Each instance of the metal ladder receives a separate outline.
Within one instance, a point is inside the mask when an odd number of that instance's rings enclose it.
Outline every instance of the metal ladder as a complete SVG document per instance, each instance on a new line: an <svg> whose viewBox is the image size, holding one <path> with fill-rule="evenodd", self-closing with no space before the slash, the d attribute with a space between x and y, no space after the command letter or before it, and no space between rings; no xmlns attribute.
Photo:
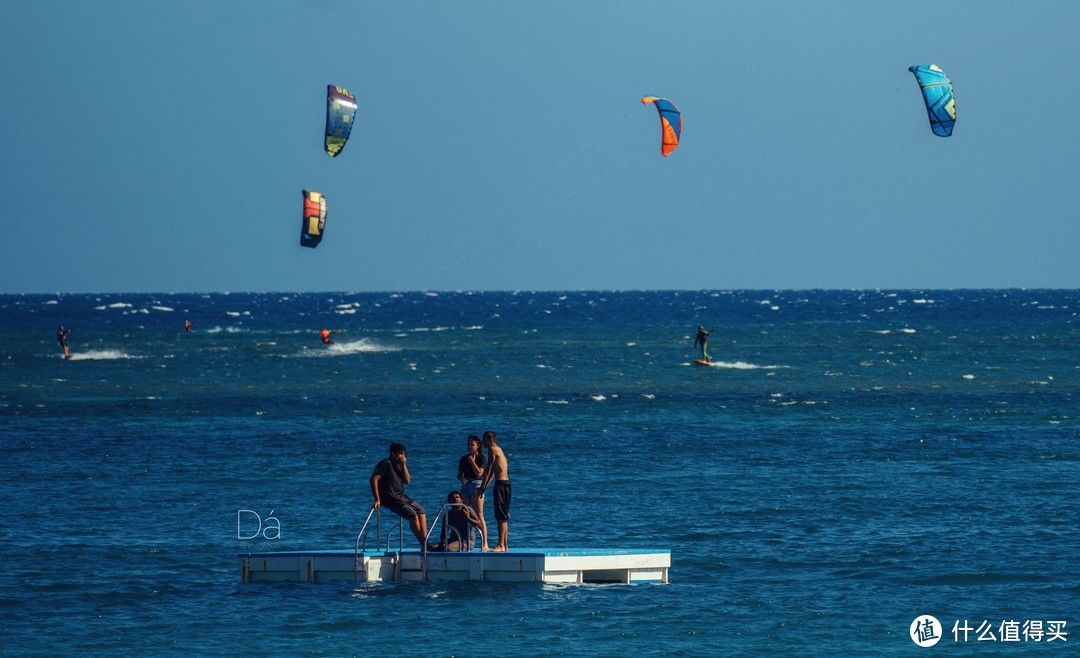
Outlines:
<svg viewBox="0 0 1080 658"><path fill-rule="evenodd" d="M372 507L369 512L362 527L357 536L354 545L354 582L359 582L359 575L361 564L361 555L366 549L368 528L373 516L375 517L376 551L382 547L378 543L381 536L381 508ZM427 547L430 542L430 538L439 522L452 507L467 507L467 503L446 503L440 509L435 519L428 527L428 532L421 550L421 569L423 582L427 580ZM451 538L456 535L459 546L465 546L458 551L472 551L475 528L470 527L468 538L462 537L456 528L450 527L447 534L447 544ZM401 574L401 553L403 549L403 530L404 520L399 517L397 558L394 563L395 568L394 581L400 580ZM391 549L391 539L394 529L390 529L386 535L385 552L389 553Z"/></svg>
<svg viewBox="0 0 1080 658"><path fill-rule="evenodd" d="M363 525L355 540L354 553L354 582L359 582L360 559L362 551L366 551L367 531L373 515L375 516L376 524L375 532L376 536L376 550L380 549L379 539L381 535L381 508L372 507L369 512ZM403 520L399 516L398 535L398 557L395 561L395 572L394 577L397 581L400 576L400 554L403 549ZM385 550L388 554L391 550L390 545L393 529L389 529L386 537Z"/></svg>

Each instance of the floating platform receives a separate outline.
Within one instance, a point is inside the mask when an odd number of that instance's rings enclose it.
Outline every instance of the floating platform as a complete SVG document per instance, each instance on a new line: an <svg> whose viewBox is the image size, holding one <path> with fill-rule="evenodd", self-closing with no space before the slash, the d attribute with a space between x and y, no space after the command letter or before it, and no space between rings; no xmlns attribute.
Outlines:
<svg viewBox="0 0 1080 658"><path fill-rule="evenodd" d="M418 550L336 550L239 553L241 577L243 583L270 581L300 581L314 583L338 581L365 582L432 581L436 580L565 583L668 583L671 550L620 550L577 548L525 548L502 552L427 552L426 557Z"/></svg>

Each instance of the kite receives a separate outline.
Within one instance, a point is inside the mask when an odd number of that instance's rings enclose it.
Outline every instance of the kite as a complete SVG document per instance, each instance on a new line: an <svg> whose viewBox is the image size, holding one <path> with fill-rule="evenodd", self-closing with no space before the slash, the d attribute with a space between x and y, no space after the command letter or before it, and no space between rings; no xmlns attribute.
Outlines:
<svg viewBox="0 0 1080 658"><path fill-rule="evenodd" d="M666 157L672 153L678 145L682 128L681 113L673 103L666 99L653 96L646 96L641 99L643 104L654 104L659 114L662 131L661 155Z"/></svg>
<svg viewBox="0 0 1080 658"><path fill-rule="evenodd" d="M937 136L946 137L951 136L956 119L955 101L953 91L953 86L947 75L936 64L911 66L908 70L914 74L921 88L932 130Z"/></svg>
<svg viewBox="0 0 1080 658"><path fill-rule="evenodd" d="M327 109L324 146L327 153L330 157L336 157L344 147L350 135L357 108L356 100L353 94L345 88L328 85L327 90Z"/></svg>
<svg viewBox="0 0 1080 658"><path fill-rule="evenodd" d="M303 216L300 241L301 246L316 248L321 241L324 234L327 212L326 198L318 192L303 190Z"/></svg>

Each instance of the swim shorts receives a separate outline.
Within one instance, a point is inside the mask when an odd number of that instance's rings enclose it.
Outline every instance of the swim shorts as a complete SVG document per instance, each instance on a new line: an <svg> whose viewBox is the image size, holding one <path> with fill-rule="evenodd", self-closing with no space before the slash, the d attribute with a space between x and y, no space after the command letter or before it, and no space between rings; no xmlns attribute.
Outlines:
<svg viewBox="0 0 1080 658"><path fill-rule="evenodd" d="M381 505L405 519L410 520L422 514L426 513L424 509L412 499L408 499L400 502L386 502Z"/></svg>
<svg viewBox="0 0 1080 658"><path fill-rule="evenodd" d="M462 496L468 498L475 498L480 487L481 483L481 479L473 479L469 480L466 480L462 488L461 493Z"/></svg>
<svg viewBox="0 0 1080 658"><path fill-rule="evenodd" d="M495 481L494 494L494 507L496 522L510 521L511 486L508 480Z"/></svg>

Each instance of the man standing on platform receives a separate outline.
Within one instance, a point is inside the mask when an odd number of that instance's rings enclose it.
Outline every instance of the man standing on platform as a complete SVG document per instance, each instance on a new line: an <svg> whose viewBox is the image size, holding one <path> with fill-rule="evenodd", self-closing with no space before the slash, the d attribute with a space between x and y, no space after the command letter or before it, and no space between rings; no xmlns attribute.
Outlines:
<svg viewBox="0 0 1080 658"><path fill-rule="evenodd" d="M497 445L495 432L489 430L483 434L483 444L488 450L488 466L483 477L482 483L477 495L481 497L491 481L495 480L494 495L494 508L498 529L498 544L491 550L504 552L508 550L507 536L510 517L511 487L508 475L508 465L506 457L502 449Z"/></svg>

